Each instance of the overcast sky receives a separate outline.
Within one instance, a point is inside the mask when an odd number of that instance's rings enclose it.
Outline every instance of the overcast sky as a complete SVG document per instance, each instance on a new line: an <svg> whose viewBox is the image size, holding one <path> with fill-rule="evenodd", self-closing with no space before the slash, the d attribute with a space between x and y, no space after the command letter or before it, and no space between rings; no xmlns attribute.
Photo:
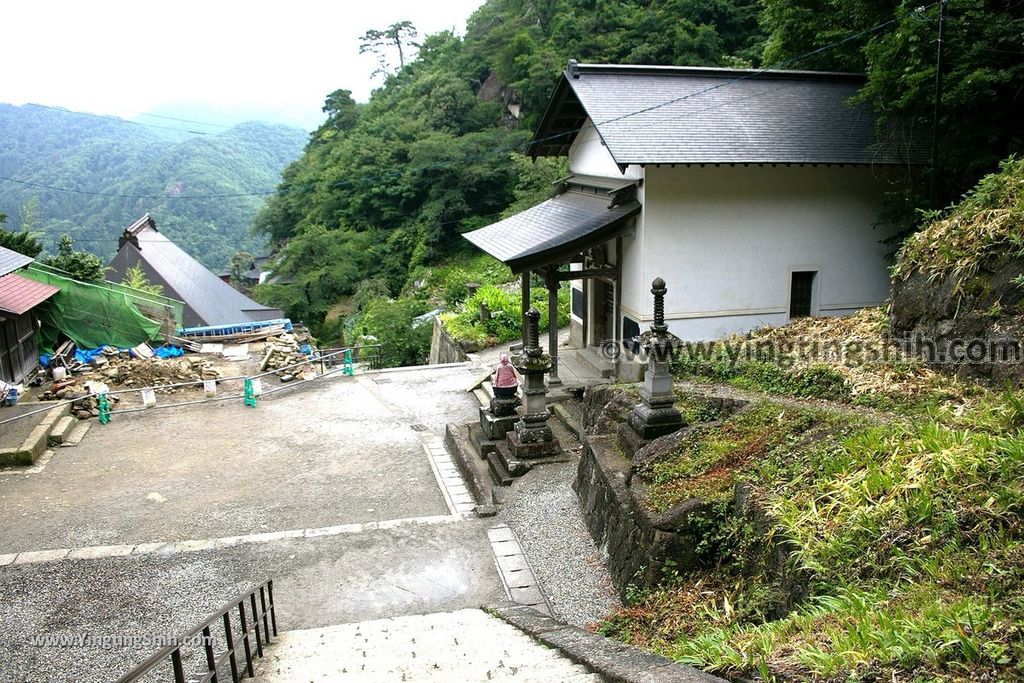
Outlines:
<svg viewBox="0 0 1024 683"><path fill-rule="evenodd" d="M309 128L317 124L325 95L338 88L351 89L357 100L365 101L376 82L370 80L377 63L370 55L358 55L359 37L369 28L384 28L393 22L410 19L422 35L452 28L463 34L467 18L484 0L321 0L248 0L176 0L162 3L149 0L14 0L4 3L2 48L4 65L0 69L0 101L15 104L30 102L129 118L146 111L179 112L165 105L186 102L199 111L217 106L236 111L278 112L278 116Z"/></svg>

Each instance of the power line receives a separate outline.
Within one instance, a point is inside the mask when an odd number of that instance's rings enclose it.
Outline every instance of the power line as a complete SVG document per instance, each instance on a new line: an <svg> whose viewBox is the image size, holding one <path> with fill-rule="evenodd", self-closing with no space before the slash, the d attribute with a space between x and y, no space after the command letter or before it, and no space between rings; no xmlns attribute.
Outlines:
<svg viewBox="0 0 1024 683"><path fill-rule="evenodd" d="M29 180L20 180L0 174L0 180L4 180L41 189L47 189L61 193L70 193L76 195L85 195L91 197L106 197L125 200L199 200L226 199L234 197L265 197L274 193L274 189L267 189L245 193L226 193L222 195L120 195L116 193L95 193L86 189L77 189L73 187L60 187L39 182L33 182Z"/></svg>
<svg viewBox="0 0 1024 683"><path fill-rule="evenodd" d="M98 114L71 110L63 107L39 104L37 103L26 103L27 106L56 111L67 114L101 119L107 121L137 126L162 129L175 131L181 133L190 133L200 135L205 135L208 133L201 131L187 130L179 127L163 126L156 124L150 124L126 119L111 115ZM205 125L217 125L215 124L202 124Z"/></svg>
<svg viewBox="0 0 1024 683"><path fill-rule="evenodd" d="M142 116L180 122L197 124L212 127L227 129L233 128L235 125L220 124L196 120L174 117L163 115L141 112L143 113L136 113L135 116Z"/></svg>

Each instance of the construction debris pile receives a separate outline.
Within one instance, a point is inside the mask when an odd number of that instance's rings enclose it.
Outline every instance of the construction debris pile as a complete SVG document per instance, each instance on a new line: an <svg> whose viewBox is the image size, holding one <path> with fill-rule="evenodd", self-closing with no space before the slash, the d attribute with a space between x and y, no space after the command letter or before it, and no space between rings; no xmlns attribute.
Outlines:
<svg viewBox="0 0 1024 683"><path fill-rule="evenodd" d="M267 339L263 358L259 367L260 372L273 371L284 382L290 381L298 377L305 379L311 373L315 374L315 370L310 363L309 355L311 351L310 340L307 334L300 335L285 333L273 338Z"/></svg>
<svg viewBox="0 0 1024 683"><path fill-rule="evenodd" d="M137 349L123 350L107 346L86 362L74 361L58 365L52 385L39 396L39 400L66 400L86 397L91 393L105 392L108 387L137 388L219 379L222 373L204 356L195 356L164 359ZM74 404L74 414L83 419L97 414L95 398L85 398ZM188 389L191 387L168 387L155 390L157 394L169 394ZM116 403L119 398L115 395L109 398Z"/></svg>

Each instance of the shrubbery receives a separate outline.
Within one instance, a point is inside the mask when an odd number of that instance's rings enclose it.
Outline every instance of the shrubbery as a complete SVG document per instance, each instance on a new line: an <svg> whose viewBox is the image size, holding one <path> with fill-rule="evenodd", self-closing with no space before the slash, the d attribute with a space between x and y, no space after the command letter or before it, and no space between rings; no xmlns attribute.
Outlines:
<svg viewBox="0 0 1024 683"><path fill-rule="evenodd" d="M519 287L482 286L453 311L441 316L447 332L457 341L468 341L480 346L506 343L521 337L522 324L521 295ZM540 311L540 330L548 329L548 291L542 287L532 287L531 292L531 305ZM559 291L558 316L557 326L562 327L568 324L569 287L566 283ZM481 303L490 313L490 318L481 320Z"/></svg>

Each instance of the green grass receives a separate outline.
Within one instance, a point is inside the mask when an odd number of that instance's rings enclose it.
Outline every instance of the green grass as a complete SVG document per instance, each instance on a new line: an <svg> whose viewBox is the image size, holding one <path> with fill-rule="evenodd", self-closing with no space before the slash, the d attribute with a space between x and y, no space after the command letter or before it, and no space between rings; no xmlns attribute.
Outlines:
<svg viewBox="0 0 1024 683"><path fill-rule="evenodd" d="M638 474L648 485L649 502L657 511L664 511L686 500L696 497L715 500L730 496L738 474L764 458L775 449L784 448L813 428L829 424L834 419L826 412L793 408L765 401L748 408L716 425L696 425L683 440L678 448L640 470ZM701 410L698 405L691 410Z"/></svg>
<svg viewBox="0 0 1024 683"><path fill-rule="evenodd" d="M1008 392L989 392L968 411L939 408L926 415L880 424L842 418L816 410L779 411L769 400L704 431L673 458L645 472L654 487L664 486L663 506L694 491L690 485L725 463L734 480L750 485L750 502L744 510L731 507L729 487L721 487L719 526L707 532L716 538L716 553L706 568L669 579L605 621L603 632L724 675L830 681L1008 681L1024 679L1024 435L1020 428L1024 399Z"/></svg>

